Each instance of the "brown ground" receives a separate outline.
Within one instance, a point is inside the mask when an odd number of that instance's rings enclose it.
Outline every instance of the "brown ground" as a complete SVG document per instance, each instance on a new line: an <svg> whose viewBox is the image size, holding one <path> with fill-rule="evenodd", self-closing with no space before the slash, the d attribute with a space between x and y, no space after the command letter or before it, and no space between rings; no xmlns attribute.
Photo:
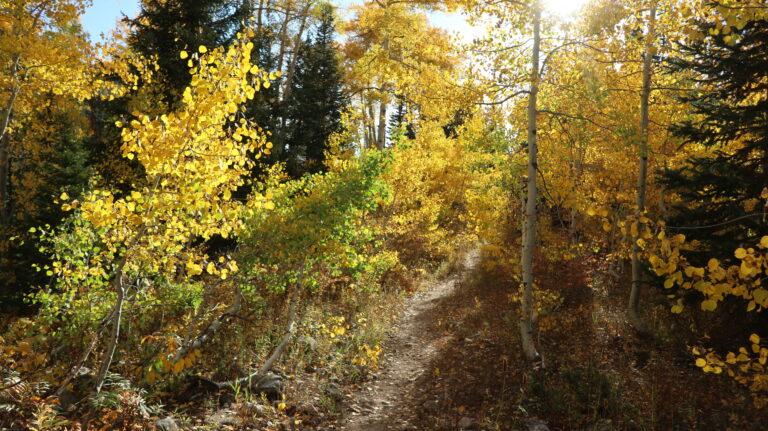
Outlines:
<svg viewBox="0 0 768 431"><path fill-rule="evenodd" d="M437 308L446 298L456 294L456 288L463 284L467 275L474 271L479 255L478 249L474 249L465 255L462 267L457 273L412 296L406 303L404 310L393 330L393 335L387 346L382 368L373 377L372 381L359 387L350 397L351 401L345 410L347 419L340 428L351 431L365 431L419 429L414 425L419 410L408 404L411 395L417 392L417 383L431 374L432 369L425 366L437 360L437 354L452 342L452 334L434 330L435 319L439 320Z"/></svg>
<svg viewBox="0 0 768 431"><path fill-rule="evenodd" d="M624 320L625 279L617 283L606 276L608 266L599 256L538 267L536 277L540 289L559 293L563 302L539 321L538 347L544 356L544 369L535 369L523 359L518 347L516 306L510 294L513 280L503 272L484 273L478 251L468 254L463 271L410 299L388 346L385 364L372 381L353 390L347 401L346 418L338 430L452 430L467 429L500 430L540 430L546 424L552 430L768 430L768 421L751 407L748 394L726 377L702 374L695 366L680 333L669 325L682 324L668 314L668 305L651 290L644 300L654 335L639 339Z"/></svg>
<svg viewBox="0 0 768 431"><path fill-rule="evenodd" d="M652 288L646 289L643 303L652 335L639 338L624 319L627 279L606 276L613 271L600 255L554 264L540 264L536 269L537 288L561 297L539 317L536 343L544 358L543 367L536 368L522 357L519 347L514 281L508 272L486 269L482 254L475 248L464 257L462 268L446 279L432 283L404 302L403 310L384 347L382 367L363 383L340 388L340 402L329 412L313 394L321 393L325 384L306 374L289 383L289 399L296 399L301 392L306 398L285 412L291 417L262 418L249 427L235 426L229 429L327 430L366 431L401 430L581 430L586 431L639 430L768 430L768 416L752 407L748 393L726 376L706 375L694 365L688 345L690 320L669 314L667 301ZM536 262L547 262L539 255Z"/></svg>

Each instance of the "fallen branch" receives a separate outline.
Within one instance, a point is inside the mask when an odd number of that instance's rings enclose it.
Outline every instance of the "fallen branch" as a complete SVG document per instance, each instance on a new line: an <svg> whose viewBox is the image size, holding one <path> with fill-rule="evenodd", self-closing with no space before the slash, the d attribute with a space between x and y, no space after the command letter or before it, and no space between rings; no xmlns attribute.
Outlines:
<svg viewBox="0 0 768 431"><path fill-rule="evenodd" d="M229 381L218 382L202 376L188 376L188 382L192 387L187 387L187 392L193 393L190 399L206 394L225 391L230 392L236 387L248 387L252 393L263 393L270 399L277 399L283 391L282 376L269 372L272 367L280 358L292 339L297 325L297 311L300 294L301 276L298 281L294 284L290 294L290 301L286 329L281 341L264 363L257 371L246 376ZM216 322L223 322L225 316L229 313L235 313L239 308L238 304L242 301L239 297L235 302ZM201 344L210 339L202 336L196 339L187 350L193 345ZM215 334L215 330L212 332L204 331L204 333ZM219 324L214 328L218 328Z"/></svg>
<svg viewBox="0 0 768 431"><path fill-rule="evenodd" d="M288 321L285 332L281 341L270 356L258 370L248 376L238 379L233 382L226 382L229 384L242 385L255 380L263 376L271 369L275 362L279 359L292 338L295 331L297 312L297 305L299 296L299 286L301 282L301 277L294 285L292 290L289 308Z"/></svg>
<svg viewBox="0 0 768 431"><path fill-rule="evenodd" d="M238 288L236 288L235 298L232 304L220 315L215 319L202 331L194 338L192 342L186 344L178 350L175 356L176 360L184 357L191 351L201 348L215 336L221 327L228 318L236 315L242 309L242 291Z"/></svg>

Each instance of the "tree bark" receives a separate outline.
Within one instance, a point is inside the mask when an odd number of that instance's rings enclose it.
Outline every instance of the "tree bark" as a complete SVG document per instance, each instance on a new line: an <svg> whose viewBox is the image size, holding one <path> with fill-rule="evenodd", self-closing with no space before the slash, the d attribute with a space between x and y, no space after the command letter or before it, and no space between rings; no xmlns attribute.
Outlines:
<svg viewBox="0 0 768 431"><path fill-rule="evenodd" d="M369 100L367 104L368 112L368 120L367 125L371 139L369 148L374 148L378 141L378 138L376 134L376 128L374 128L375 122L375 117L374 113L373 102Z"/></svg>
<svg viewBox="0 0 768 431"><path fill-rule="evenodd" d="M263 26L263 20L264 4L264 0L259 0L258 10L257 8L256 14L257 30L261 30Z"/></svg>
<svg viewBox="0 0 768 431"><path fill-rule="evenodd" d="M632 237L632 281L628 309L628 317L631 324L640 332L645 330L640 314L639 303L642 284L642 271L639 256L641 250L638 242L645 227L641 220L644 216L646 192L649 137L649 103L651 78L652 74L651 63L655 37L655 24L656 6L651 6L648 24L648 30L646 36L643 63L641 103L641 121L640 128L641 138L639 144L639 168L636 201L636 211L637 235Z"/></svg>
<svg viewBox="0 0 768 431"><path fill-rule="evenodd" d="M293 337L295 331L297 316L297 309L298 299L300 295L300 287L301 279L293 285L292 294L290 301L288 316L288 320L285 331L280 343L275 349L270 356L258 370L250 375L239 379L237 382L243 384L253 380L258 377L263 375L272 368L275 362L277 362Z"/></svg>
<svg viewBox="0 0 768 431"><path fill-rule="evenodd" d="M12 88L8 101L3 110L2 117L2 123L0 123L0 224L8 224L10 217L8 209L10 200L10 131L9 133L11 119L13 115L13 110L16 99L20 90L20 84L18 81L18 77L20 54L16 54L11 65L10 79L16 83Z"/></svg>
<svg viewBox="0 0 768 431"><path fill-rule="evenodd" d="M102 387L111 364L119 341L120 329L122 318L123 309L127 291L123 279L125 267L127 263L129 254L133 246L142 238L146 231L146 224L135 234L127 244L124 252L117 265L112 285L117 290L117 299L111 315L112 327L109 343L100 367L95 384L94 393L99 393Z"/></svg>
<svg viewBox="0 0 768 431"><path fill-rule="evenodd" d="M202 347L216 335L221 327L229 317L236 315L242 309L242 292L238 287L233 303L219 316L215 319L190 342L181 347L175 354L175 360L177 361L186 356L189 352Z"/></svg>
<svg viewBox="0 0 768 431"><path fill-rule="evenodd" d="M536 237L537 202L538 198L537 179L537 99L539 79L541 7L540 1L536 0L533 5L533 44L532 48L530 86L527 115L528 119L528 134L527 197L522 226L522 249L521 262L523 285L523 294L521 304L520 331L523 352L528 360L532 361L541 359L533 341L533 259Z"/></svg>
<svg viewBox="0 0 768 431"><path fill-rule="evenodd" d="M292 54L288 62L285 81L284 80L282 91L282 99L284 105L288 103L292 90L292 84L294 77L296 64L298 59L299 49L301 43L301 39L304 33L308 16L312 1L308 1L305 8L301 12L301 19L299 28L293 40ZM280 142L285 143L286 139L287 129L288 112L283 107L279 136Z"/></svg>
<svg viewBox="0 0 768 431"><path fill-rule="evenodd" d="M0 225L4 226L10 224L10 204L9 206L10 197L10 135L6 134L0 141Z"/></svg>
<svg viewBox="0 0 768 431"><path fill-rule="evenodd" d="M260 368L256 371L246 376L231 381L219 382L215 382L211 380L205 379L208 383L215 385L219 390L236 385L245 385L255 381L266 374L279 359L292 339L295 332L297 319L297 311L302 280L301 275L298 280L293 286L289 306L288 317L285 332L278 345Z"/></svg>
<svg viewBox="0 0 768 431"><path fill-rule="evenodd" d="M114 283L117 288L117 299L112 320L112 329L109 344L98 373L94 391L99 393L104 383L108 371L114 356L118 344L122 317L123 307L125 299L126 290L122 280L123 276L123 269L125 262L125 258L119 268Z"/></svg>
<svg viewBox="0 0 768 431"><path fill-rule="evenodd" d="M387 105L383 99L380 101L379 112L378 127L376 144L376 148L380 150L384 149L386 138L386 119Z"/></svg>

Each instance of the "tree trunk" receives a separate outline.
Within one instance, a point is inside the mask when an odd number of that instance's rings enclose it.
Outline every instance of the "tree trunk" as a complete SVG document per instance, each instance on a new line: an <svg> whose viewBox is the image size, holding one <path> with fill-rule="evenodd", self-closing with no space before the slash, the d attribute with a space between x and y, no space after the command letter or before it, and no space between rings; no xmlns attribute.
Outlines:
<svg viewBox="0 0 768 431"><path fill-rule="evenodd" d="M293 51L288 63L286 77L283 87L283 100L289 99L292 89L291 88L299 52L299 48L301 44L301 40L305 30L310 8L313 2L308 1L306 6L301 13L301 20L300 25L293 42Z"/></svg>
<svg viewBox="0 0 768 431"><path fill-rule="evenodd" d="M120 328L126 291L122 281L122 267L116 275L117 299L112 320L112 329L108 346L103 359L98 373L94 391L99 393L104 383L108 371L114 356L119 339Z"/></svg>
<svg viewBox="0 0 768 431"><path fill-rule="evenodd" d="M523 295L521 305L520 329L523 352L528 360L532 361L541 359L533 341L533 258L536 239L536 227L538 191L537 186L537 97L539 81L540 34L541 14L540 1L536 0L533 5L533 44L532 48L530 86L527 115L528 119L528 134L527 197L522 226L522 249L521 262L523 285Z"/></svg>
<svg viewBox="0 0 768 431"><path fill-rule="evenodd" d="M376 144L376 148L380 150L384 149L386 138L386 119L387 105L383 99L380 101L379 112L379 119Z"/></svg>
<svg viewBox="0 0 768 431"><path fill-rule="evenodd" d="M10 143L11 143L9 130L15 102L20 90L20 84L18 81L18 68L21 55L17 54L13 59L9 79L16 82L12 89L7 103L2 112L2 123L0 123L0 225L5 225L9 223L10 215L8 210L10 199Z"/></svg>
<svg viewBox="0 0 768 431"><path fill-rule="evenodd" d="M0 226L7 226L10 222L10 213L9 209L10 193L10 135L6 134L0 141Z"/></svg>
<svg viewBox="0 0 768 431"><path fill-rule="evenodd" d="M125 300L127 291L123 280L125 267L132 248L143 236L146 232L147 226L145 225L127 242L125 250L117 265L114 278L111 283L117 293L116 305L113 308L111 317L112 323L112 329L108 346L101 364L95 385L94 392L99 393L102 387L119 342L120 328Z"/></svg>
<svg viewBox="0 0 768 431"><path fill-rule="evenodd" d="M652 54L655 37L655 22L656 6L652 6L650 11L643 63L641 103L641 137L639 145L639 169L636 201L637 235L632 238L632 282L628 310L628 317L632 325L639 331L644 331L645 329L640 317L639 304L642 280L642 271L639 258L640 248L638 242L644 230L644 225L640 219L644 217L647 176L649 133L649 99L651 90L650 86L652 73L651 66Z"/></svg>
<svg viewBox="0 0 768 431"><path fill-rule="evenodd" d="M367 125L371 139L369 148L374 148L378 141L378 138L376 134L376 128L374 128L375 122L375 117L373 107L373 102L369 101L367 105L368 111L368 120Z"/></svg>
<svg viewBox="0 0 768 431"><path fill-rule="evenodd" d="M301 13L301 20L299 28L293 40L292 54L288 62L286 76L282 89L282 98L284 107L288 102L292 91L292 82L294 77L296 64L298 59L299 49L301 43L301 39L305 30L309 9L313 2L308 1L306 6ZM288 113L284 108L282 114L279 136L280 142L285 143L286 141Z"/></svg>
<svg viewBox="0 0 768 431"><path fill-rule="evenodd" d="M261 30L263 26L263 18L264 4L264 0L259 0L259 3L258 8L256 12L256 20L257 30Z"/></svg>

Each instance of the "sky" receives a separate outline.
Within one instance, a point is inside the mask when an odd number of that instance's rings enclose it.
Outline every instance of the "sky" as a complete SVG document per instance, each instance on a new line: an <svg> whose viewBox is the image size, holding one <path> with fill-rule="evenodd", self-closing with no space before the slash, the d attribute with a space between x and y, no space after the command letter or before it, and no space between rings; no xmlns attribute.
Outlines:
<svg viewBox="0 0 768 431"><path fill-rule="evenodd" d="M82 19L83 28L90 34L93 41L101 41L100 33L107 34L116 27L117 21L121 18L123 13L131 18L139 11L139 0L93 0L93 4L86 11ZM479 34L479 30L470 27L460 14L435 13L429 14L431 22L435 25L450 31L458 31L464 39L470 40ZM343 8L360 1L358 0L338 0L333 2L339 5Z"/></svg>
<svg viewBox="0 0 768 431"><path fill-rule="evenodd" d="M121 18L123 13L132 18L139 10L139 0L93 0L93 4L86 11L81 21L84 29L91 34L92 41L101 41L100 34L102 33L107 34L116 27L117 21Z"/></svg>

